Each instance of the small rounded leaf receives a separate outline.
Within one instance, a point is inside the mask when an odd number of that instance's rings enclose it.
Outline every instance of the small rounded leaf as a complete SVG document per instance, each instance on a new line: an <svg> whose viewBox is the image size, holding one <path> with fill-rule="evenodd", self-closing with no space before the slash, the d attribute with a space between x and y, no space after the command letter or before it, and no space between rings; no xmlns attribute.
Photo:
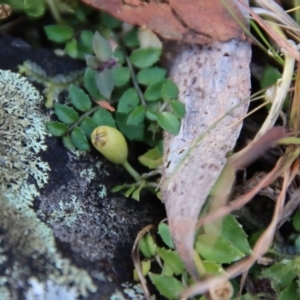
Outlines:
<svg viewBox="0 0 300 300"><path fill-rule="evenodd" d="M293 217L293 225L295 229L295 230L300 231L300 210L297 210Z"/></svg>
<svg viewBox="0 0 300 300"><path fill-rule="evenodd" d="M113 118L112 114L105 109L104 108L100 108L93 114L92 118L98 126L102 126L103 125L113 127L115 128L115 121Z"/></svg>
<svg viewBox="0 0 300 300"><path fill-rule="evenodd" d="M162 223L159 224L158 229L158 233L162 239L163 241L169 248L174 249L175 249L172 239L170 231L168 225L162 222Z"/></svg>
<svg viewBox="0 0 300 300"><path fill-rule="evenodd" d="M113 72L109 69L105 69L102 71L97 73L96 76L96 84L100 92L106 99L110 99L114 86L114 81L112 73Z"/></svg>
<svg viewBox="0 0 300 300"><path fill-rule="evenodd" d="M45 26L44 29L46 35L49 40L59 43L62 43L67 41L73 37L74 32L73 28L67 25L47 25L49 26Z"/></svg>
<svg viewBox="0 0 300 300"><path fill-rule="evenodd" d="M120 87L123 86L129 82L130 78L130 72L129 68L125 67L116 67L111 70L113 78L114 84L116 87Z"/></svg>
<svg viewBox="0 0 300 300"><path fill-rule="evenodd" d="M155 83L164 79L166 75L167 71L168 70L158 67L150 67L152 68L148 68L140 70L137 75L137 81L141 84L145 85L149 85Z"/></svg>
<svg viewBox="0 0 300 300"><path fill-rule="evenodd" d="M60 122L56 121L48 121L50 122L46 122L46 127L49 132L53 135L59 137L63 135L63 134L67 132L68 128L66 125Z"/></svg>
<svg viewBox="0 0 300 300"><path fill-rule="evenodd" d="M78 118L78 113L72 108L66 105L58 103L55 103L54 105L54 109L55 113L60 121L68 125L73 123L77 121L79 117Z"/></svg>
<svg viewBox="0 0 300 300"><path fill-rule="evenodd" d="M183 118L186 112L185 107L185 105L181 102L177 100L171 100L170 103L171 106L177 116L181 119Z"/></svg>
<svg viewBox="0 0 300 300"><path fill-rule="evenodd" d="M145 118L146 110L145 106L141 105L137 107L129 114L127 121L127 124L130 125L137 125L141 123L144 119Z"/></svg>
<svg viewBox="0 0 300 300"><path fill-rule="evenodd" d="M161 49L153 48L140 48L133 51L130 57L130 60L135 67L140 68L140 69L149 67L153 65L157 62L159 61L162 50Z"/></svg>
<svg viewBox="0 0 300 300"><path fill-rule="evenodd" d="M87 111L91 108L92 104L90 99L89 97L83 90L72 84L71 84L69 88L69 96L71 100L71 102L76 109L83 112Z"/></svg>
<svg viewBox="0 0 300 300"><path fill-rule="evenodd" d="M71 57L73 58L77 58L78 54L78 47L76 39L73 39L68 42L67 42L64 50L66 54L67 54Z"/></svg>
<svg viewBox="0 0 300 300"><path fill-rule="evenodd" d="M105 26L104 27L112 29L115 29L121 26L122 22L119 20L115 18L109 14L103 11L101 13L101 24Z"/></svg>
<svg viewBox="0 0 300 300"><path fill-rule="evenodd" d="M72 142L75 146L77 149L85 151L90 151L90 147L87 139L82 129L78 127L76 127L72 130L71 134L71 138Z"/></svg>
<svg viewBox="0 0 300 300"><path fill-rule="evenodd" d="M145 133L145 129L144 122L139 123L141 124L135 125L131 125L127 124L128 114L121 113L117 113L116 116L116 122L118 127L127 138L131 140L139 141L143 141L144 139Z"/></svg>
<svg viewBox="0 0 300 300"><path fill-rule="evenodd" d="M135 27L132 28L132 29L127 32L124 36L123 40L126 47L131 47L131 48L140 46L139 45L138 34L138 29Z"/></svg>
<svg viewBox="0 0 300 300"><path fill-rule="evenodd" d="M70 136L68 134L66 137L65 135L62 139L64 145L67 149L71 150L75 150L75 148L74 144L73 144Z"/></svg>
<svg viewBox="0 0 300 300"><path fill-rule="evenodd" d="M157 101L161 99L162 97L162 86L164 81L160 81L149 85L146 90L145 89L144 96L145 100L150 101Z"/></svg>
<svg viewBox="0 0 300 300"><path fill-rule="evenodd" d="M152 273L148 273L149 277L152 283L158 290L160 294L168 299L174 300L176 299L180 299L180 295L184 288L183 284L180 281L173 277L165 275L161 275Z"/></svg>
<svg viewBox="0 0 300 300"><path fill-rule="evenodd" d="M138 31L138 38L140 43L140 47L143 48L148 48L150 47L155 48L162 49L162 43L154 32L150 30L145 27L141 27Z"/></svg>
<svg viewBox="0 0 300 300"><path fill-rule="evenodd" d="M128 113L135 109L139 103L139 98L137 93L135 89L133 88L129 88L129 89L125 91L119 100L117 111L120 113Z"/></svg>
<svg viewBox="0 0 300 300"><path fill-rule="evenodd" d="M96 84L96 77L98 73L97 71L90 69L92 68L87 67L84 74L84 86L92 97L96 99L98 99L102 98L102 96Z"/></svg>
<svg viewBox="0 0 300 300"><path fill-rule="evenodd" d="M169 112L163 112L161 113L157 113L157 119L158 123L164 130L169 132L175 135L177 135L180 129L181 122L180 121L175 115Z"/></svg>
<svg viewBox="0 0 300 300"><path fill-rule="evenodd" d="M176 252L169 249L168 250L163 248L157 247L156 251L158 255L162 258L165 263L166 264L171 268L175 275L178 275L182 273L185 269L185 267L182 261Z"/></svg>
<svg viewBox="0 0 300 300"><path fill-rule="evenodd" d="M96 56L101 62L104 62L110 60L112 57L112 49L109 42L103 37L98 33L100 32L95 32L95 33L92 40L93 49Z"/></svg>
<svg viewBox="0 0 300 300"><path fill-rule="evenodd" d="M172 80L168 79L163 83L162 88L162 97L164 101L168 101L172 99L176 99L178 95L178 88L174 82Z"/></svg>
<svg viewBox="0 0 300 300"><path fill-rule="evenodd" d="M82 121L80 125L80 127L83 131L88 139L89 139L92 132L98 125L91 117L85 117Z"/></svg>

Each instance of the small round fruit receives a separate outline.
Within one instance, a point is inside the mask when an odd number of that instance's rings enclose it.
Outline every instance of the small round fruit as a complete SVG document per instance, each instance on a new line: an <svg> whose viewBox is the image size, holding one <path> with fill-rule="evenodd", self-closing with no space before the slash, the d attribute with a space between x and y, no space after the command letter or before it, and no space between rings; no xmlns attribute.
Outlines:
<svg viewBox="0 0 300 300"><path fill-rule="evenodd" d="M106 126L100 126L95 128L91 135L91 139L92 143L97 150L110 161L116 164L124 164L127 160L128 153L128 149L126 141L122 133L118 130L112 127Z"/></svg>

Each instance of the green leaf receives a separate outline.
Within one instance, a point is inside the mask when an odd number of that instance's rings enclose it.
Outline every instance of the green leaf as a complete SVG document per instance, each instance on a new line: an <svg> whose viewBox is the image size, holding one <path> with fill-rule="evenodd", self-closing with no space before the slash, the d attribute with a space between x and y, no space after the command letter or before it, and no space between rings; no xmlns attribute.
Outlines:
<svg viewBox="0 0 300 300"><path fill-rule="evenodd" d="M146 110L145 106L141 105L139 106L137 106L129 115L127 120L127 124L132 125L137 125L141 123L144 119L145 118Z"/></svg>
<svg viewBox="0 0 300 300"><path fill-rule="evenodd" d="M97 100L102 98L103 97L100 93L98 88L96 84L96 77L98 73L98 72L95 71L88 67L87 67L84 74L84 86L87 90L91 96L93 98Z"/></svg>
<svg viewBox="0 0 300 300"><path fill-rule="evenodd" d="M183 118L186 112L185 107L185 105L181 102L177 100L171 100L170 103L171 106L177 116L181 119Z"/></svg>
<svg viewBox="0 0 300 300"><path fill-rule="evenodd" d="M14 4L14 2L24 2L24 10L28 16L36 18L40 17L44 14L46 6L45 5L44 1L38 0L32 0L28 1L12 1L11 5L12 4ZM8 0L8 4L10 4Z"/></svg>
<svg viewBox="0 0 300 300"><path fill-rule="evenodd" d="M228 215L223 219L222 224L216 223L212 223L204 225L204 229L206 234L212 237L221 237L229 242L240 251L246 255L250 255L252 251L248 242L247 235L241 226L233 215Z"/></svg>
<svg viewBox="0 0 300 300"><path fill-rule="evenodd" d="M93 49L96 56L101 62L105 62L110 60L112 57L112 49L109 42L103 37L98 33L100 32L95 32L95 33L92 40Z"/></svg>
<svg viewBox="0 0 300 300"><path fill-rule="evenodd" d="M71 150L75 150L75 148L74 144L73 144L70 136L68 134L66 137L65 135L62 139L64 145L67 149Z"/></svg>
<svg viewBox="0 0 300 300"><path fill-rule="evenodd" d="M156 121L157 119L157 114L156 112L152 110L147 108L146 113L146 118L151 121Z"/></svg>
<svg viewBox="0 0 300 300"><path fill-rule="evenodd" d="M289 286L280 293L279 300L286 300L297 299L299 298L298 287L298 286L296 282L292 282Z"/></svg>
<svg viewBox="0 0 300 300"><path fill-rule="evenodd" d="M138 28L136 27L134 27L126 33L123 39L125 46L131 48L138 47L139 45L138 32Z"/></svg>
<svg viewBox="0 0 300 300"><path fill-rule="evenodd" d="M171 268L175 275L178 275L182 273L185 269L185 267L182 261L178 255L175 251L169 250L163 248L157 247L156 251L158 255L162 258L165 264L166 264Z"/></svg>
<svg viewBox="0 0 300 300"><path fill-rule="evenodd" d="M175 300L179 299L181 293L184 289L184 287L182 283L178 280L176 278L164 275L155 274L150 272L149 274L148 274L151 281L155 286L158 290L160 294L168 299Z"/></svg>
<svg viewBox="0 0 300 300"><path fill-rule="evenodd" d="M293 223L293 228L294 226L295 230L300 231L300 210L297 210L292 219Z"/></svg>
<svg viewBox="0 0 300 300"><path fill-rule="evenodd" d="M138 188L133 192L131 196L134 200L139 201L140 199L140 194L141 190L145 187L145 181L142 181Z"/></svg>
<svg viewBox="0 0 300 300"><path fill-rule="evenodd" d="M130 71L128 67L116 67L111 70L112 72L112 73L114 84L117 87L121 87L128 83L130 78Z"/></svg>
<svg viewBox="0 0 300 300"><path fill-rule="evenodd" d="M167 71L168 70L158 67L155 66L155 67L148 68L140 70L137 75L137 80L140 84L147 85L147 86L156 82L161 81L165 78Z"/></svg>
<svg viewBox="0 0 300 300"><path fill-rule="evenodd" d="M92 103L89 97L83 90L72 84L71 84L69 88L69 95L71 102L76 109L80 111L85 112L89 110L91 108L92 104Z"/></svg>
<svg viewBox="0 0 300 300"><path fill-rule="evenodd" d="M140 238L139 245L139 249L146 258L150 258L154 256L156 252L156 247L157 247L152 236L148 233L141 239Z"/></svg>
<svg viewBox="0 0 300 300"><path fill-rule="evenodd" d="M131 187L125 191L124 195L125 197L129 197L131 195L135 188L133 185L132 187Z"/></svg>
<svg viewBox="0 0 300 300"><path fill-rule="evenodd" d="M66 125L60 122L56 121L48 121L50 122L46 122L46 127L49 132L50 133L55 136L59 137L63 135L67 132L68 128Z"/></svg>
<svg viewBox="0 0 300 300"><path fill-rule="evenodd" d="M162 156L159 152L157 148L154 148L147 151L147 152L142 155L138 157L139 162L143 165L151 169L155 169L162 165Z"/></svg>
<svg viewBox="0 0 300 300"><path fill-rule="evenodd" d="M164 101L168 101L174 99L176 99L178 96L179 91L177 86L172 80L168 79L166 80L165 80L162 86L162 97Z"/></svg>
<svg viewBox="0 0 300 300"><path fill-rule="evenodd" d="M60 121L68 125L73 123L77 121L79 118L78 113L72 108L66 105L58 103L55 103L54 105L54 109L55 113Z"/></svg>
<svg viewBox="0 0 300 300"><path fill-rule="evenodd" d="M98 126L108 126L116 128L115 121L111 113L105 109L104 108L100 108L93 114L92 118Z"/></svg>
<svg viewBox="0 0 300 300"><path fill-rule="evenodd" d="M127 186L123 184L124 185L120 185L113 187L111 191L114 192L118 192L126 188Z"/></svg>
<svg viewBox="0 0 300 300"><path fill-rule="evenodd" d="M93 130L97 127L98 127L98 124L90 117L85 117L82 122L81 121L80 127L83 131L88 139L90 139L91 134Z"/></svg>
<svg viewBox="0 0 300 300"><path fill-rule="evenodd" d="M123 65L125 61L125 58L123 50L121 48L117 47L113 52L113 56L117 61L119 65Z"/></svg>
<svg viewBox="0 0 300 300"><path fill-rule="evenodd" d="M260 85L262 89L265 88L269 87L269 86L274 84L278 81L277 80L281 78L281 74L278 69L272 66L268 65L264 70L263 75L260 81Z"/></svg>
<svg viewBox="0 0 300 300"><path fill-rule="evenodd" d="M77 58L78 54L77 43L76 39L74 39L70 40L70 41L66 43L65 50L64 48L66 55L67 53L70 57L74 58Z"/></svg>
<svg viewBox="0 0 300 300"><path fill-rule="evenodd" d="M128 115L127 114L117 113L116 116L116 121L117 125L120 130L129 140L142 141L144 140L144 136L145 132L144 127L144 123L140 123L140 124L136 126L132 125L128 125L127 122Z"/></svg>
<svg viewBox="0 0 300 300"><path fill-rule="evenodd" d="M148 259L146 260L141 261L141 268L143 276L146 276L149 272L151 268L151 260ZM139 281L139 279L138 274L136 269L134 269L133 274L133 278L135 281Z"/></svg>
<svg viewBox="0 0 300 300"><path fill-rule="evenodd" d="M103 11L101 11L101 24L105 27L112 29L115 29L121 26L122 22L119 20L115 18L109 14Z"/></svg>
<svg viewBox="0 0 300 300"><path fill-rule="evenodd" d="M130 60L132 64L136 67L141 69L149 67L153 65L157 62L159 61L162 50L161 49L153 48L140 48L133 51L130 56Z"/></svg>
<svg viewBox="0 0 300 300"><path fill-rule="evenodd" d="M77 149L85 151L90 151L90 148L89 143L82 129L76 126L72 131L71 134L71 139L73 144L74 144Z"/></svg>
<svg viewBox="0 0 300 300"><path fill-rule="evenodd" d="M133 88L128 88L123 94L119 100L118 106L117 108L117 112L122 113L128 113L135 109L139 103L139 98L137 93L135 89Z"/></svg>
<svg viewBox="0 0 300 300"><path fill-rule="evenodd" d="M96 56L88 54L86 54L85 53L84 58L86 62L87 66L88 67L93 70L96 70L100 68L101 67L101 63ZM99 72L95 72L95 74L97 73ZM96 79L96 74L95 77Z"/></svg>
<svg viewBox="0 0 300 300"><path fill-rule="evenodd" d="M207 275L211 274L218 275L222 274L224 271L221 266L221 265L214 262L208 261L202 261L202 263Z"/></svg>
<svg viewBox="0 0 300 300"><path fill-rule="evenodd" d="M164 130L169 132L175 135L177 135L180 129L180 124L181 126L180 120L173 114L169 112L164 112L160 113L157 113L157 119L158 123Z"/></svg>
<svg viewBox="0 0 300 300"><path fill-rule="evenodd" d="M238 260L244 257L245 255L228 241L221 237L212 238L210 235L204 234L200 234L202 235L198 235L196 242L196 248L198 252L201 256L207 260L222 264L225 263L230 263Z"/></svg>
<svg viewBox="0 0 300 300"><path fill-rule="evenodd" d="M100 92L106 99L110 99L114 86L114 81L113 77L112 72L110 69L105 69L102 71L97 73L96 78L96 84Z"/></svg>
<svg viewBox="0 0 300 300"><path fill-rule="evenodd" d="M300 259L299 257L292 260L288 260L286 259L278 263L276 263L270 267L262 270L261 276L269 279L276 290L277 289L281 290L289 286L292 282L298 275L300 270L299 265L300 267Z"/></svg>
<svg viewBox="0 0 300 300"><path fill-rule="evenodd" d="M74 34L74 32L73 28L67 25L48 25L44 27L44 30L46 35L49 40L59 43L63 43L66 42L71 39Z"/></svg>
<svg viewBox="0 0 300 300"><path fill-rule="evenodd" d="M145 100L150 101L157 101L161 99L162 97L161 92L162 86L164 81L160 81L153 83L149 85L146 89L144 93L144 96Z"/></svg>
<svg viewBox="0 0 300 300"><path fill-rule="evenodd" d="M164 81L160 81L149 85L146 89L144 93L144 96L145 100L150 101L156 101L161 99L162 97L162 86Z"/></svg>
<svg viewBox="0 0 300 300"><path fill-rule="evenodd" d="M160 222L158 228L158 233L163 241L169 248L174 249L175 249L170 232L169 227L168 225L162 222Z"/></svg>
<svg viewBox="0 0 300 300"><path fill-rule="evenodd" d="M80 39L82 43L82 44L91 49L91 51L93 50L92 47L93 32L89 30L82 30L80 34Z"/></svg>

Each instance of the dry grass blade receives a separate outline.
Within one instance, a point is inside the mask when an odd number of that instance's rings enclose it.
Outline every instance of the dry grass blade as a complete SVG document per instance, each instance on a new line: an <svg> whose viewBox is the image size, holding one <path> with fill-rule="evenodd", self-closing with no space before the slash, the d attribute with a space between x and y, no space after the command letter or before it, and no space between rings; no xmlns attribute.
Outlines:
<svg viewBox="0 0 300 300"><path fill-rule="evenodd" d="M148 225L142 229L137 235L137 236L133 245L132 252L131 254L135 269L137 270L137 272L141 285L143 289L144 295L146 300L151 300L151 296L147 286L147 283L145 278L142 272L140 260L139 249L138 244L139 246L139 242L142 238L153 226L154 225Z"/></svg>
<svg viewBox="0 0 300 300"><path fill-rule="evenodd" d="M290 179L289 171L285 171L284 178L283 186L281 192L277 201L275 209L272 220L268 227L262 235L258 240L254 248L251 256L235 264L231 267L227 269L225 275L213 277L196 283L192 286L185 290L182 294L182 298L184 299L192 297L196 295L205 293L211 288L224 282L229 279L237 276L247 271L256 261L260 257L268 250L271 243L272 243L275 231L281 215L285 200L286 192L288 187L288 183ZM276 167L271 171L274 172Z"/></svg>
<svg viewBox="0 0 300 300"><path fill-rule="evenodd" d="M293 47L290 45L288 41L284 39L274 30L262 19L242 0L238 0L241 4L252 16L255 20L270 36L277 44L296 60L299 61L300 59L300 55L298 51Z"/></svg>
<svg viewBox="0 0 300 300"><path fill-rule="evenodd" d="M229 214L233 211L240 209L242 207L252 200L252 199L259 191L267 186L272 182L278 177L277 172L282 169L283 164L283 160L281 159L280 159L275 166L272 171L267 174L264 178L262 178L261 182L246 194L232 201L227 205L222 207L220 207L216 210L213 211L207 215L199 219L198 223L197 224L197 228L201 227L205 224L212 222Z"/></svg>

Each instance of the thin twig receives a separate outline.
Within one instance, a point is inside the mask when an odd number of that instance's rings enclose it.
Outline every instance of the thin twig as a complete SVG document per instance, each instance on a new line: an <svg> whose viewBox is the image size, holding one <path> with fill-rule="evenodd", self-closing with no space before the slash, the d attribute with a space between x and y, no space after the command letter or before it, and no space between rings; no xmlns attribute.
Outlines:
<svg viewBox="0 0 300 300"><path fill-rule="evenodd" d="M133 85L134 85L135 90L136 89L142 104L145 106L147 106L146 103L145 98L144 100L143 94L137 82L136 76L132 65L126 53L125 54L125 59L130 71Z"/></svg>

